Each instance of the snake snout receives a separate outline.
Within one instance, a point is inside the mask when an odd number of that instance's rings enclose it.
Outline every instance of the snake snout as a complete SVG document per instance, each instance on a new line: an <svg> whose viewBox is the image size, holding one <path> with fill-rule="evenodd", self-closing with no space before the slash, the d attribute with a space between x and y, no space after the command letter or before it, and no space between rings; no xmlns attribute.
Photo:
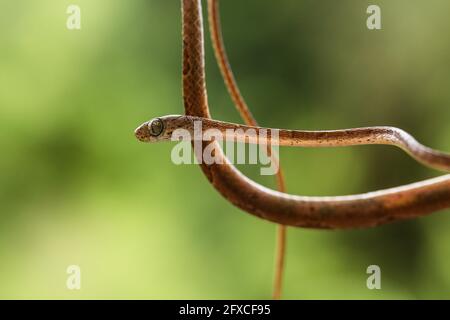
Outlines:
<svg viewBox="0 0 450 320"><path fill-rule="evenodd" d="M147 142L149 135L149 131L147 123L144 123L136 129L134 133L136 138L140 141L143 142Z"/></svg>

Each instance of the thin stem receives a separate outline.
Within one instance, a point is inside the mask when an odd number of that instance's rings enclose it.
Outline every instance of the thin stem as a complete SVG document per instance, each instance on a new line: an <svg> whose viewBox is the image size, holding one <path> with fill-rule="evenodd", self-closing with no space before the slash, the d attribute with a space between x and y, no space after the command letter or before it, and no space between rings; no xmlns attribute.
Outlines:
<svg viewBox="0 0 450 320"><path fill-rule="evenodd" d="M284 267L285 265L286 249L287 227L283 225L278 225L277 228L276 244L275 257L275 268L273 288L273 300L280 300L282 296L283 283Z"/></svg>
<svg viewBox="0 0 450 320"><path fill-rule="evenodd" d="M208 0L208 17L210 28L210 32L215 55L225 83L231 97L237 109L244 121L247 125L256 126L258 125L239 89L238 85L231 68L224 44L220 20L219 5L219 0ZM280 299L282 291L282 283L285 257L286 237L287 232L286 227L278 224L277 231L275 255L274 284L273 291L273 299ZM280 192L286 192L284 177L280 166L277 175L277 187ZM270 148L268 154L274 162L278 162L278 159L270 153Z"/></svg>

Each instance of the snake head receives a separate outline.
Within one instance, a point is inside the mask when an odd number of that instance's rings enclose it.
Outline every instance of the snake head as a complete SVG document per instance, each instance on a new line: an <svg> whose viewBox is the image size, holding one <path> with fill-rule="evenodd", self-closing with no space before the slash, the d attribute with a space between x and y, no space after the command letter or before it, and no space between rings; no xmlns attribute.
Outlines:
<svg viewBox="0 0 450 320"><path fill-rule="evenodd" d="M135 131L135 135L138 140L142 142L150 143L162 141L170 141L173 130L179 125L178 119L183 118L180 116L165 116L161 117L158 117L144 123L138 127Z"/></svg>

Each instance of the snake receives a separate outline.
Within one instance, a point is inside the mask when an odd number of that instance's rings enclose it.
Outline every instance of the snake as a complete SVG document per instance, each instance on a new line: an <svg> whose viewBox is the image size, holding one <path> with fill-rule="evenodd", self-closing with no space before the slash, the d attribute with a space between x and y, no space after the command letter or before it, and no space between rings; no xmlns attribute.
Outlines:
<svg viewBox="0 0 450 320"><path fill-rule="evenodd" d="M215 157L223 160L219 163L199 163L204 174L213 187L230 202L244 211L259 218L283 225L306 228L323 229L349 229L373 227L402 220L420 217L441 210L450 208L450 174L397 187L360 194L340 196L306 196L289 194L270 189L248 178L230 163L217 141L201 141L202 151L212 143L216 151ZM135 133L137 139L143 139L142 132L155 133L161 130L157 136L162 137L169 133L171 128L179 127L182 122L186 127L193 117L219 130L228 125L211 119L208 101L205 77L204 42L202 10L201 0L181 0L182 8L183 63L182 76L185 116L160 117L156 122L151 121L139 126ZM343 145L367 143L374 141L382 142L399 146L418 160L436 168L448 171L448 155L421 145L410 135L403 131L387 127L366 128L319 132L297 131L303 138L288 140L303 142L304 135L322 137L330 143ZM286 130L287 136L293 134L294 130Z"/></svg>
<svg viewBox="0 0 450 320"><path fill-rule="evenodd" d="M209 130L216 130L225 140L242 143L257 144L266 144L272 146L309 147L315 148L320 147L338 147L375 144L380 145L392 145L400 148L422 164L441 171L450 172L450 154L427 147L419 143L413 136L401 129L394 127L387 127L383 126L346 129L338 130L326 130L314 131L281 129L250 126L204 118L192 116L174 115L167 115L145 122L135 130L135 135L138 140L148 143L174 140L173 133L183 129L187 134L182 137L187 137L192 141L198 140L203 141L212 141L212 135L202 134ZM198 129L200 134L196 133L196 122Z"/></svg>

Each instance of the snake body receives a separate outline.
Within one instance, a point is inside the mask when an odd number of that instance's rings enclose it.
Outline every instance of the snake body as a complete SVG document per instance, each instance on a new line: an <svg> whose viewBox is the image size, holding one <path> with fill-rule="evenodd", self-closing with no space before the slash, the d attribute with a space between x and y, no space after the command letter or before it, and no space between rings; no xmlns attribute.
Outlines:
<svg viewBox="0 0 450 320"><path fill-rule="evenodd" d="M210 119L191 116L172 115L153 119L140 126L136 131L136 137L143 142L151 142L172 140L172 134L178 130L182 129L189 133L188 138L193 140L211 141L211 136L203 134L210 129L220 132L221 137L225 140L244 143L304 147L337 147L374 144L383 145L392 145L401 148L418 161L430 167L440 170L450 172L450 155L427 147L421 144L410 134L398 128L392 127L370 127L338 130L318 131L275 129L242 125ZM196 126L200 132L196 132Z"/></svg>
<svg viewBox="0 0 450 320"><path fill-rule="evenodd" d="M214 188L233 204L245 211L260 218L280 224L300 227L313 228L341 229L371 227L390 222L418 217L450 207L450 175L443 176L399 187L357 195L328 197L313 197L292 195L272 190L256 183L245 176L234 167L227 159L218 145L216 145L216 157L221 157L224 164L200 164L204 173ZM210 118L205 82L204 63L203 29L201 0L182 0L183 32L183 94L185 111L186 115L206 119ZM423 157L428 161L436 154L432 151ZM210 143L218 143L203 141L203 149ZM432 163L438 167L442 166L440 159L437 163ZM445 155L437 154L442 159L446 159ZM444 168L449 163L444 160Z"/></svg>

